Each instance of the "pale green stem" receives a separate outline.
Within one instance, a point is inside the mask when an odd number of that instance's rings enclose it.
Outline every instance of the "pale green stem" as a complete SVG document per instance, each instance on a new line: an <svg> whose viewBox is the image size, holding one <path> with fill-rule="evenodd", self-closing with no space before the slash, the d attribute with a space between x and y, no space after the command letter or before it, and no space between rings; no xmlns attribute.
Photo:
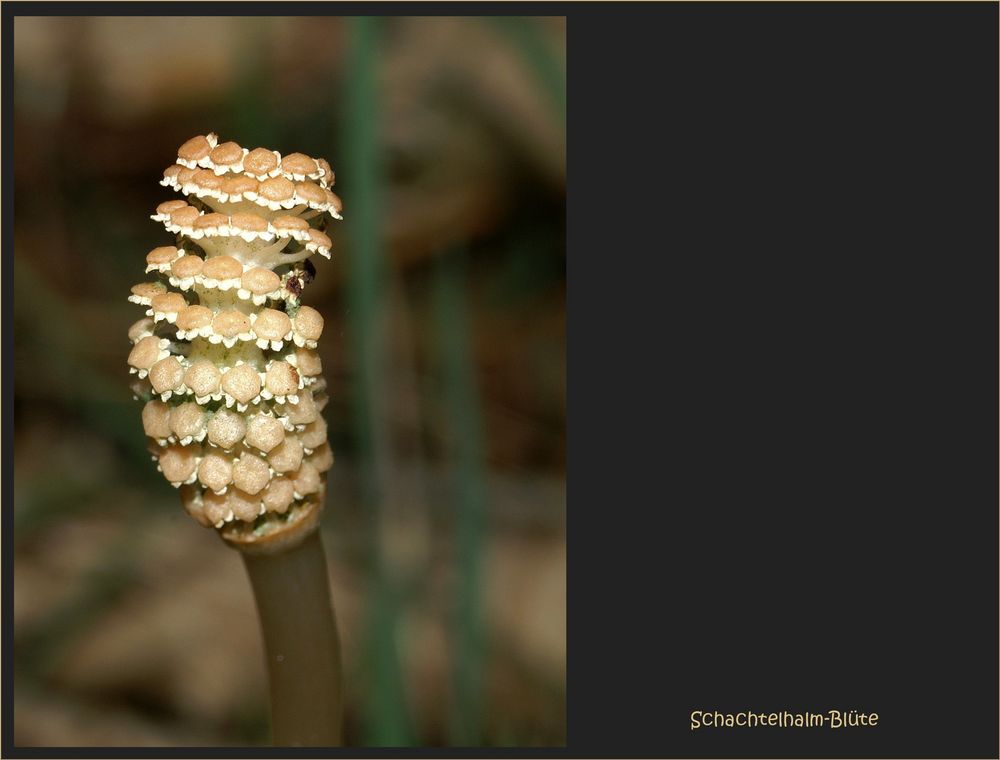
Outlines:
<svg viewBox="0 0 1000 760"><path fill-rule="evenodd" d="M252 585L262 629L270 686L272 729L272 743L276 746L300 746L325 747L340 746L342 739L342 685L340 647L331 597L325 557L319 531L315 531L294 546L271 553L241 552Z"/></svg>

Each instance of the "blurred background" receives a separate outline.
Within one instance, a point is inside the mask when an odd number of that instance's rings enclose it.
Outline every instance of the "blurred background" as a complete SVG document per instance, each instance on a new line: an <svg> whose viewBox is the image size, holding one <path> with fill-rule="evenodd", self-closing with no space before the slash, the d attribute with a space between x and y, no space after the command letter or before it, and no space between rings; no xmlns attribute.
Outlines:
<svg viewBox="0 0 1000 760"><path fill-rule="evenodd" d="M20 746L245 745L268 741L267 691L262 645L250 589L238 554L189 518L146 454L139 410L128 389L126 330L141 310L126 301L130 285L143 280L144 255L172 240L148 215L174 193L157 184L181 142L216 130L224 140L329 158L346 218L333 226L334 260L316 260L317 276L303 298L327 319L320 349L332 399L325 412L337 461L331 474L323 530L346 661L347 743L358 745L559 745L565 743L566 569L565 510L565 21L558 18L17 18L15 22L15 278L14 743Z"/></svg>

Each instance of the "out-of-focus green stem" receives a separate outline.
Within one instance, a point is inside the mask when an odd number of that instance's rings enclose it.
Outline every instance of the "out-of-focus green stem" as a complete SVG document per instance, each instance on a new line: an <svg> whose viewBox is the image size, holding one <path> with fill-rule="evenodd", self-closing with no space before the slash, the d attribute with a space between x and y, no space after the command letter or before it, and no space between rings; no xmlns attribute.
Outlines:
<svg viewBox="0 0 1000 760"><path fill-rule="evenodd" d="M544 90L557 110L562 120L566 120L566 75L564 69L553 55L543 35L538 19L510 17L495 17L490 20L494 27L502 33L519 52Z"/></svg>
<svg viewBox="0 0 1000 760"><path fill-rule="evenodd" d="M326 561L319 531L315 530L298 544L272 553L242 553L253 589L263 634L270 685L273 744L277 746L340 746L342 737L342 684L339 640L331 598Z"/></svg>
<svg viewBox="0 0 1000 760"><path fill-rule="evenodd" d="M381 20L376 18L358 17L350 21L351 48L346 83L345 142L340 176L351 193L344 196L351 209L346 228L350 244L350 255L347 264L347 298L352 365L356 374L353 403L354 427L361 467L362 497L367 512L370 583L365 642L364 724L365 743L378 746L404 746L412 743L409 715L403 689L402 668L397 643L399 608L398 595L388 575L381 552L379 530L384 490L387 448L382 370L386 347L385 312L385 263L381 248L381 198L382 174L376 69Z"/></svg>
<svg viewBox="0 0 1000 760"><path fill-rule="evenodd" d="M275 67L269 64L268 56L259 54L269 45L271 33L270 19L259 17L249 17L235 20L242 28L242 33L234 36L240 46L233 59L233 65L238 74L231 92L228 112L232 121L232 133L240 135L244 145L272 145L279 133L278 124L271 108L261 107L261 93L272 91L275 80Z"/></svg>
<svg viewBox="0 0 1000 760"><path fill-rule="evenodd" d="M464 296L466 250L460 249L438 255L434 273L434 306L449 424L453 432L455 467L455 543L457 555L453 667L454 707L449 724L453 744L468 746L480 743L483 693L483 634L480 604L481 588L481 560L485 515L485 496L481 418L468 325L469 315Z"/></svg>
<svg viewBox="0 0 1000 760"><path fill-rule="evenodd" d="M374 70L378 19L361 17L352 20L352 45L347 93L346 147L342 171L350 177L351 218L346 230L352 251L347 266L347 294L349 309L350 347L358 380L353 389L355 396L353 407L355 432L362 461L362 484L366 504L377 504L381 496L378 472L377 420L376 407L380 394L379 362L384 343L380 320L384 274L380 247L379 198L380 171L377 138L377 111Z"/></svg>

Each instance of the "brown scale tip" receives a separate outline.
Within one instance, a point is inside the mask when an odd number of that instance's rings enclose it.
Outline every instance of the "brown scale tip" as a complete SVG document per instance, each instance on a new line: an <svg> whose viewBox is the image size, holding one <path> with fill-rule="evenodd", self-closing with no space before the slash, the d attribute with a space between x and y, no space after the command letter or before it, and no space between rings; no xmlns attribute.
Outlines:
<svg viewBox="0 0 1000 760"><path fill-rule="evenodd" d="M273 417L261 414L251 416L247 423L247 431L245 437L245 442L265 453L269 452L281 443L285 436L285 430L281 423Z"/></svg>
<svg viewBox="0 0 1000 760"><path fill-rule="evenodd" d="M175 179L179 174L184 167L181 165L175 163L168 167L163 171L163 176L165 180Z"/></svg>
<svg viewBox="0 0 1000 760"><path fill-rule="evenodd" d="M212 323L214 315L211 309L200 305L191 305L179 311L176 322L177 327L181 330L193 330L208 326Z"/></svg>
<svg viewBox="0 0 1000 760"><path fill-rule="evenodd" d="M221 188L222 192L231 195L241 195L247 192L253 192L257 191L259 184L258 180L244 175L236 175L224 178Z"/></svg>
<svg viewBox="0 0 1000 760"><path fill-rule="evenodd" d="M241 158L243 154L243 149L237 142L229 141L218 145L212 150L209 156L213 163L220 166L228 165L237 163Z"/></svg>
<svg viewBox="0 0 1000 760"><path fill-rule="evenodd" d="M178 438L195 437L205 430L205 410L194 402L185 402L173 408L170 413L170 428Z"/></svg>
<svg viewBox="0 0 1000 760"><path fill-rule="evenodd" d="M158 393L162 393L173 390L179 387L183 381L184 369L176 357L170 356L159 361L149 369L149 378L154 390Z"/></svg>
<svg viewBox="0 0 1000 760"><path fill-rule="evenodd" d="M219 176L209 169L200 169L191 177L191 181L195 183L200 189L213 191L222 189L223 183L223 179Z"/></svg>
<svg viewBox="0 0 1000 760"><path fill-rule="evenodd" d="M234 310L222 311L214 317L212 324L214 332L224 338L232 338L242 334L249 333L251 327L249 317L241 312Z"/></svg>
<svg viewBox="0 0 1000 760"><path fill-rule="evenodd" d="M213 228L217 228L221 227L225 228L229 226L229 217L220 213L209 213L203 215L196 220L194 224L194 228L203 230Z"/></svg>
<svg viewBox="0 0 1000 760"><path fill-rule="evenodd" d="M133 285L130 292L137 297L150 299L155 296L166 292L166 286L160 282L147 282Z"/></svg>
<svg viewBox="0 0 1000 760"><path fill-rule="evenodd" d="M307 175L316 173L319 169L317 163L313 158L301 153L292 153L283 157L281 164L281 170L292 174Z"/></svg>
<svg viewBox="0 0 1000 760"><path fill-rule="evenodd" d="M166 439L171 435L170 418L170 408L168 404L159 400L151 400L145 404L142 410L142 421L145 434L151 438Z"/></svg>
<svg viewBox="0 0 1000 760"><path fill-rule="evenodd" d="M146 259L147 264L152 265L157 265L168 264L178 257L178 249L173 246L161 246L153 249L147 254Z"/></svg>
<svg viewBox="0 0 1000 760"><path fill-rule="evenodd" d="M159 464L165 478L172 483L181 483L187 480L195 473L198 455L202 448L197 445L182 446L178 445L172 445L165 448L159 458Z"/></svg>
<svg viewBox="0 0 1000 760"><path fill-rule="evenodd" d="M263 502L267 511L274 512L281 514L285 513L294 500L294 484L288 478L282 477L275 477L269 484L263 494Z"/></svg>
<svg viewBox="0 0 1000 760"><path fill-rule="evenodd" d="M200 524L205 527L211 527L213 523L205 513L201 490L193 485L182 485L180 488L180 493L185 510Z"/></svg>
<svg viewBox="0 0 1000 760"><path fill-rule="evenodd" d="M294 321L295 329L299 335L308 340L318 340L322 333L324 322L322 315L315 309L304 305L300 307Z"/></svg>
<svg viewBox="0 0 1000 760"><path fill-rule="evenodd" d="M212 146L208 139L203 135L199 135L188 140L178 149L177 154L180 158L189 161L197 161L208 156L212 150Z"/></svg>
<svg viewBox="0 0 1000 760"><path fill-rule="evenodd" d="M335 175L329 163L324 159L316 159L320 169L323 173L322 179L328 187L335 185Z"/></svg>
<svg viewBox="0 0 1000 760"><path fill-rule="evenodd" d="M230 449L243 440L246 430L245 416L229 409L220 408L208 423L207 434L210 442L224 449Z"/></svg>
<svg viewBox="0 0 1000 760"><path fill-rule="evenodd" d="M197 397L205 397L216 393L220 390L221 374L218 368L211 362L207 360L199 360L189 367L184 377L184 382ZM188 309L197 309L206 311L209 319L204 324L210 323L212 312L205 307L195 306ZM182 315L178 315L178 325L180 325Z"/></svg>
<svg viewBox="0 0 1000 760"><path fill-rule="evenodd" d="M265 388L276 396L286 396L294 393L298 390L300 378L294 367L284 361L276 361L271 364L266 374Z"/></svg>
<svg viewBox="0 0 1000 760"><path fill-rule="evenodd" d="M254 232L265 232L269 229L267 220L257 214L243 213L232 214L230 221L233 228L245 231Z"/></svg>
<svg viewBox="0 0 1000 760"><path fill-rule="evenodd" d="M293 436L286 436L282 442L268 453L268 462L273 470L279 473L290 472L298 469L303 459L303 447L297 438Z"/></svg>
<svg viewBox="0 0 1000 760"><path fill-rule="evenodd" d="M151 305L154 311L165 313L175 313L187 307L187 302L182 294L174 292L161 294L153 297Z"/></svg>
<svg viewBox="0 0 1000 760"><path fill-rule="evenodd" d="M303 461L298 470L290 475L293 481L295 491L304 496L310 494L318 492L321 486L321 477L319 472L314 465L307 461Z"/></svg>
<svg viewBox="0 0 1000 760"><path fill-rule="evenodd" d="M181 209L188 207L189 204L185 201L180 199L172 199L159 204L156 208L156 213L159 215L169 215Z"/></svg>
<svg viewBox="0 0 1000 760"><path fill-rule="evenodd" d="M202 496L202 502L204 514L211 524L215 525L223 521L229 512L228 499L229 494L217 494L210 492L205 492Z"/></svg>
<svg viewBox="0 0 1000 760"><path fill-rule="evenodd" d="M309 232L310 244L314 245L318 248L323 248L329 250L332 246L332 240L322 231L315 229L310 229Z"/></svg>
<svg viewBox="0 0 1000 760"><path fill-rule="evenodd" d="M129 355L127 362L131 366L141 370L148 370L156 363L160 356L161 351L160 346L160 339L154 336L147 336L138 342L133 348Z"/></svg>
<svg viewBox="0 0 1000 760"><path fill-rule="evenodd" d="M298 394L299 402L296 404L290 404L286 405L286 414L289 420L295 425L312 423L317 418L318 413L315 401L311 391L308 389Z"/></svg>
<svg viewBox="0 0 1000 760"><path fill-rule="evenodd" d="M217 280L240 279L242 276L243 268L239 261L232 256L224 255L208 258L205 262L202 269L202 273L203 277Z"/></svg>
<svg viewBox="0 0 1000 760"><path fill-rule="evenodd" d="M185 207L170 212L169 216L172 223L182 227L192 226L199 217L200 213L197 209L187 204Z"/></svg>
<svg viewBox="0 0 1000 760"><path fill-rule="evenodd" d="M202 273L205 261L200 257L195 255L184 255L172 263L171 268L171 274L176 277L182 279L192 278Z"/></svg>
<svg viewBox="0 0 1000 760"><path fill-rule="evenodd" d="M128 334L130 341L134 342L138 341L140 337L145 336L152 332L155 324L153 319L149 317L143 317L135 322L129 329Z"/></svg>
<svg viewBox="0 0 1000 760"><path fill-rule="evenodd" d="M265 460L258 456L249 452L244 452L233 466L233 482L236 487L251 495L258 494L268 483L271 477L269 465Z"/></svg>
<svg viewBox="0 0 1000 760"><path fill-rule="evenodd" d="M269 173L278 167L278 159L273 151L263 148L256 148L248 153L244 160L244 170L252 174L259 176Z"/></svg>
<svg viewBox="0 0 1000 760"><path fill-rule="evenodd" d="M228 506L232 511L235 517L240 520L246 522L251 522L257 518L261 502L260 496L254 496L243 491L242 492L238 487L230 490L227 501Z"/></svg>
<svg viewBox="0 0 1000 760"><path fill-rule="evenodd" d="M261 393L261 384L259 374L250 366L245 364L233 368L224 374L222 381L222 389L240 403L248 403Z"/></svg>
<svg viewBox="0 0 1000 760"><path fill-rule="evenodd" d="M309 460L316 468L320 473L325 472L331 469L334 463L334 457L331 448L327 443L324 443L315 449L313 456Z"/></svg>
<svg viewBox="0 0 1000 760"><path fill-rule="evenodd" d="M261 197L270 201L279 202L291 199L295 193L295 185L290 181L282 176L278 176L262 182L259 187L258 192Z"/></svg>
<svg viewBox="0 0 1000 760"><path fill-rule="evenodd" d="M277 290L280 286L280 277L271 270L261 267L256 267L245 272L242 277L241 282L242 287L255 295L263 295Z"/></svg>
<svg viewBox="0 0 1000 760"><path fill-rule="evenodd" d="M327 438L327 426L325 421L322 417L318 417L315 421L307 425L299 437L300 441L305 448L316 449L325 443Z"/></svg>
<svg viewBox="0 0 1000 760"><path fill-rule="evenodd" d="M301 375L308 377L319 376L322 372L322 362L318 352L313 349L298 347L295 352L297 367Z"/></svg>
<svg viewBox="0 0 1000 760"><path fill-rule="evenodd" d="M309 223L305 220L296 216L287 215L274 218L271 223L276 230L305 231L309 229Z"/></svg>
<svg viewBox="0 0 1000 760"><path fill-rule="evenodd" d="M331 209L338 215L343 211L343 203L339 196L328 190L326 192L326 199Z"/></svg>
<svg viewBox="0 0 1000 760"><path fill-rule="evenodd" d="M209 451L201 461L198 468L198 480L205 486L215 491L219 491L231 484L233 477L233 466L231 457L216 451Z"/></svg>
<svg viewBox="0 0 1000 760"><path fill-rule="evenodd" d="M259 313L254 324L254 332L260 338L275 341L282 340L291 329L291 321L285 313L274 309L266 308Z"/></svg>
<svg viewBox="0 0 1000 760"><path fill-rule="evenodd" d="M305 181L295 184L295 193L298 198L315 205L323 205L326 201L326 195L323 189L313 182Z"/></svg>

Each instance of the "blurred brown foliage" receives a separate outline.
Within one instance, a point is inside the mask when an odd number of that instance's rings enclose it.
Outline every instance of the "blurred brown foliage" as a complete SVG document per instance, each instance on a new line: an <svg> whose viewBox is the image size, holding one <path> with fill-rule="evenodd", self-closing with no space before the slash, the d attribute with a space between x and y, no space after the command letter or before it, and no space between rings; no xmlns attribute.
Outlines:
<svg viewBox="0 0 1000 760"><path fill-rule="evenodd" d="M265 672L252 598L237 555L188 519L145 455L138 409L128 392L126 327L140 315L125 299L150 248L170 242L148 216L171 193L156 184L179 144L194 134L216 131L225 139L328 157L337 172L346 220L333 228L335 259L321 263L304 299L327 317L321 352L333 399L325 412L336 459L323 522L348 674L347 738L351 743L547 745L565 743L565 22L556 18L387 18L374 23L374 43L358 37L356 20L332 18L17 18L14 27L15 75L15 743L19 745L215 745L267 741ZM372 416L358 423L364 383L350 339L361 328L350 312L356 303L375 303L373 330L382 336ZM351 269L365 250L377 250L383 274L370 293L358 293ZM377 163L351 173L348 156L369 129L376 136ZM363 433L372 437L381 492L375 500L365 494ZM373 43L374 77L359 92L354 48ZM447 346L467 367L468 384L447 379ZM374 103L372 123L357 119L350 104L362 98ZM380 209L372 224L352 220L352 207ZM462 528L466 509L482 510L481 528ZM442 261L458 262L450 278L441 278Z"/></svg>

